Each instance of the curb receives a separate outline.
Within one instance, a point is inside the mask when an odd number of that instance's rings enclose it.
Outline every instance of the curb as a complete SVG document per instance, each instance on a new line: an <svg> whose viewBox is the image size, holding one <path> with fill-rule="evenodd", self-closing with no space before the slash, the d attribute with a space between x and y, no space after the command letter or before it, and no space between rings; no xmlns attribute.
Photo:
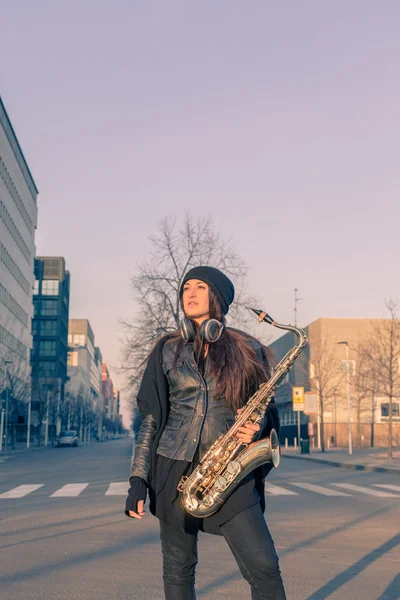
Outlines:
<svg viewBox="0 0 400 600"><path fill-rule="evenodd" d="M285 458L301 460L307 460L311 462L325 464L337 467L345 468L351 470L360 471L375 472L396 474L400 475L400 469L393 468L389 467L385 467L365 465L357 463L350 463L328 460L330 459L321 459L304 456L290 455L282 454L282 458Z"/></svg>

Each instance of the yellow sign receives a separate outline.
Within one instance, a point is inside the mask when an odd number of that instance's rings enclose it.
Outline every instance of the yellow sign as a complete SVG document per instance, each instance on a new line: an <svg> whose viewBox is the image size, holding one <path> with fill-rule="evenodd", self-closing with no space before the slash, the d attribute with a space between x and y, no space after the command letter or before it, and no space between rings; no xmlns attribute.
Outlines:
<svg viewBox="0 0 400 600"><path fill-rule="evenodd" d="M292 389L293 411L303 411L304 409L304 387L293 387Z"/></svg>

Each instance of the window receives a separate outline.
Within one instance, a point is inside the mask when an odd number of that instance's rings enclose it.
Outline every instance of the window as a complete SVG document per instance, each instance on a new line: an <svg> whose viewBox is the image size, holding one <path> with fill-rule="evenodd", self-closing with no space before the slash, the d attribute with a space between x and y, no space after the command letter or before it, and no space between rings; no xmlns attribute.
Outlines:
<svg viewBox="0 0 400 600"><path fill-rule="evenodd" d="M38 366L38 376L41 377L53 377L57 376L57 363L53 361L39 361Z"/></svg>
<svg viewBox="0 0 400 600"><path fill-rule="evenodd" d="M38 334L38 329L39 321L35 319L33 319L32 322L32 335L35 336Z"/></svg>
<svg viewBox="0 0 400 600"><path fill-rule="evenodd" d="M394 402L393 400L392 405L392 417L395 418L399 418L400 416L400 402ZM388 418L389 416L389 402L385 403L381 403L381 417L384 418Z"/></svg>
<svg viewBox="0 0 400 600"><path fill-rule="evenodd" d="M77 351L73 352L75 351L68 353L68 361L67 361L69 366L78 366L78 353Z"/></svg>
<svg viewBox="0 0 400 600"><path fill-rule="evenodd" d="M58 314L58 300L49 300L45 299L47 300L42 300L42 307L41 312L42 316L54 316Z"/></svg>
<svg viewBox="0 0 400 600"><path fill-rule="evenodd" d="M84 346L85 344L85 335L83 334L74 334L73 337L73 346Z"/></svg>
<svg viewBox="0 0 400 600"><path fill-rule="evenodd" d="M57 345L56 341L49 341L41 340L39 343L39 355L42 356L46 356L51 357L56 356Z"/></svg>
<svg viewBox="0 0 400 600"><path fill-rule="evenodd" d="M57 326L58 322L55 320L45 320L40 322L40 335L45 336L52 336L57 335Z"/></svg>
<svg viewBox="0 0 400 600"><path fill-rule="evenodd" d="M33 339L32 346L32 356L37 357L38 353L39 345L38 346L38 341L37 339Z"/></svg>
<svg viewBox="0 0 400 600"><path fill-rule="evenodd" d="M58 295L59 291L59 281L57 280L43 280L42 283L42 295Z"/></svg>
<svg viewBox="0 0 400 600"><path fill-rule="evenodd" d="M28 314L26 313L15 299L4 286L0 282L0 301L3 305L7 307L10 312L26 327L28 327L28 320L29 322ZM35 305L38 299L34 298L34 303Z"/></svg>
<svg viewBox="0 0 400 600"><path fill-rule="evenodd" d="M282 426L287 425L285 426L297 424L297 420L298 418L296 413L295 413L291 410L283 410L285 411L281 411L280 418L280 422Z"/></svg>
<svg viewBox="0 0 400 600"><path fill-rule="evenodd" d="M39 293L39 280L36 279L34 283L33 294L34 295L38 295Z"/></svg>

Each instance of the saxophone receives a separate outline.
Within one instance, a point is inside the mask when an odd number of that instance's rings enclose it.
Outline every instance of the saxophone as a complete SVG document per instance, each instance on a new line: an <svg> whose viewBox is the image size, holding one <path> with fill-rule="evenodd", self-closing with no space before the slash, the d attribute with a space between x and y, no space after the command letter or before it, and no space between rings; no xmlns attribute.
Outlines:
<svg viewBox="0 0 400 600"><path fill-rule="evenodd" d="M256 309L250 309L257 314L260 323L264 321L280 329L293 332L297 337L297 343L276 366L270 379L266 382L260 385L256 392L248 401L226 434L222 434L213 444L198 465L189 476L183 476L176 489L182 494L181 498L184 508L192 515L199 518L204 518L212 515L217 511L244 477L262 464L271 462L276 469L280 462L280 447L277 432L272 428L269 437L249 444L243 444L237 437L238 428L249 422L256 424L260 423L275 392L307 344L307 336L303 330L291 325L284 325L276 323L267 313Z"/></svg>

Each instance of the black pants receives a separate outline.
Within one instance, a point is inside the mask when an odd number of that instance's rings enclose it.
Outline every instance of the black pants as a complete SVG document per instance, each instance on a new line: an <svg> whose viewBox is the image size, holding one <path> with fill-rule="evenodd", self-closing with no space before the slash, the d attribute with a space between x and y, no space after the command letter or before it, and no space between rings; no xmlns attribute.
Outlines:
<svg viewBox="0 0 400 600"><path fill-rule="evenodd" d="M278 558L275 551L275 547L259 504L256 504L241 512L220 527L222 534L225 538L236 560L243 577L247 580L251 587L251 600L285 600L286 598L280 573ZM160 520L161 539L163 558L163 572L165 596L166 600L195 600L196 596L194 588L197 559L197 534L186 533L181 529L164 521Z"/></svg>

